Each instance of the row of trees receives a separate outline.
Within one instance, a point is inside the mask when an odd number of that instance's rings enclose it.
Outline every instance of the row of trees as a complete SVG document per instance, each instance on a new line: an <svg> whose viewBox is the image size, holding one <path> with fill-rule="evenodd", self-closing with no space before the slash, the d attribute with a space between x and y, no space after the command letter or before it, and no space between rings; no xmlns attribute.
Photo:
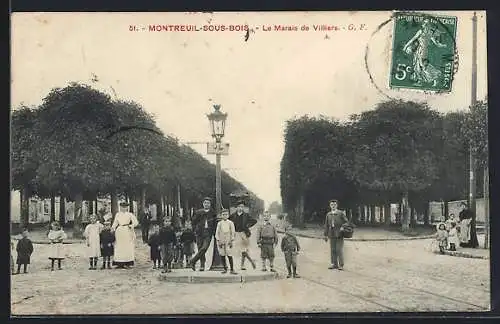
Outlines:
<svg viewBox="0 0 500 324"><path fill-rule="evenodd" d="M487 102L479 102L468 111L460 111L441 114L424 104L407 101L391 100L379 104L376 108L351 117L347 122L342 123L336 120L324 117L314 118L306 116L288 121L285 131L285 150L281 163L281 192L284 208L296 225L303 225L305 212L324 216L323 209L327 209L327 201L333 197L339 199L343 208L347 210L354 220L368 218L361 206L369 206L372 212L375 206L380 206L383 215L390 215L390 203L399 203L401 207L399 222L405 232L415 222L414 211L426 214L425 219L428 223L428 202L434 200L448 201L467 198L469 145L473 144L477 170L487 170L488 145L487 138ZM482 193L482 183L478 181L478 194ZM385 222L390 223L390 217L385 216Z"/></svg>
<svg viewBox="0 0 500 324"><path fill-rule="evenodd" d="M182 145L174 138L164 135L156 125L154 118L135 102L112 99L109 95L82 84L73 83L66 87L52 89L37 108L21 106L12 113L11 136L12 188L21 191L21 219L24 226L28 221L28 203L30 195L54 200L56 195L75 202L75 216L74 227L75 235L80 235L82 230L82 200L92 201L100 197L111 197L111 207L113 215L117 212L119 198L137 199L140 210L148 203L156 203L161 208L167 200L177 209L182 207L188 210L193 206L197 207L201 198L215 193L215 166L189 147ZM229 203L229 194L236 190L248 191L242 184L223 171L222 177L223 203ZM263 208L263 201L249 191L250 199ZM160 216L166 213L160 209Z"/></svg>

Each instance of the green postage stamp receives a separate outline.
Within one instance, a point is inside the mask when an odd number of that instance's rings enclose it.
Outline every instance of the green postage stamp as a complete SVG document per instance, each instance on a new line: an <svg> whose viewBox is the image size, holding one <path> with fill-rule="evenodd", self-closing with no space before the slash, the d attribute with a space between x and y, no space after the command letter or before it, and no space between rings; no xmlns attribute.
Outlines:
<svg viewBox="0 0 500 324"><path fill-rule="evenodd" d="M402 88L441 92L447 92L451 91L455 64L455 54L457 21L457 17L433 16L418 13L400 12L395 14L393 39L392 60L389 81L390 88Z"/></svg>

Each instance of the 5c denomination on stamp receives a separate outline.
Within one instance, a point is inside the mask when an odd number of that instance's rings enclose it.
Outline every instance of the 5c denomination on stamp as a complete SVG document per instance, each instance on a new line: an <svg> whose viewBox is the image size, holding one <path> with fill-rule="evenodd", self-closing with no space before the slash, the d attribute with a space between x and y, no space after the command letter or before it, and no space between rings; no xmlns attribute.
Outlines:
<svg viewBox="0 0 500 324"><path fill-rule="evenodd" d="M394 88L400 88L415 89L427 91L447 92L451 91L454 71L457 21L456 17L433 16L416 13L401 12L395 14L393 39L392 62L389 79L389 87Z"/></svg>

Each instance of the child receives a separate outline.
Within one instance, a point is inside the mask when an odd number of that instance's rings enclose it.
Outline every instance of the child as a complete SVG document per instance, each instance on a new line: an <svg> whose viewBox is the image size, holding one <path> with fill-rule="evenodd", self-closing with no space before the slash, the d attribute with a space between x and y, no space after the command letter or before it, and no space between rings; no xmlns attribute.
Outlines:
<svg viewBox="0 0 500 324"><path fill-rule="evenodd" d="M56 259L58 262L58 270L62 270L61 263L65 256L63 242L67 237L66 233L64 231L60 226L58 222L55 221L51 223L51 228L47 236L51 243L51 253L49 257L51 261L51 271L54 271L54 266Z"/></svg>
<svg viewBox="0 0 500 324"><path fill-rule="evenodd" d="M176 242L176 238L174 229L172 226L170 218L165 218L164 222L164 226L160 230L160 234L159 232L161 247L161 258L163 262L163 268L162 273L166 273L166 272L170 273L172 268L172 263L174 255L174 246Z"/></svg>
<svg viewBox="0 0 500 324"><path fill-rule="evenodd" d="M281 249L284 254L288 272L287 278L293 277L294 278L300 278L296 271L297 265L297 255L300 250L300 246L296 237L290 233L291 225L287 224L285 227L285 235L282 239L281 244Z"/></svg>
<svg viewBox="0 0 500 324"><path fill-rule="evenodd" d="M194 253L195 237L192 227L192 225L190 221L186 221L185 226L180 239L182 243L183 252L183 256L182 259L183 259L185 255L186 262L186 266L187 268L189 263L191 259L191 258Z"/></svg>
<svg viewBox="0 0 500 324"><path fill-rule="evenodd" d="M83 234L86 239L86 244L88 248L87 251L89 259L89 263L90 265L89 270L97 270L97 263L101 253L100 249L101 247L100 237L100 233L103 227L101 223L97 222L97 215L90 215L90 223L86 227Z"/></svg>
<svg viewBox="0 0 500 324"><path fill-rule="evenodd" d="M446 231L446 227L444 223L439 223L438 226L437 230L436 239L438 243L439 249L441 254L444 254L444 250L447 248L447 244L448 232Z"/></svg>
<svg viewBox="0 0 500 324"><path fill-rule="evenodd" d="M159 226L155 224L152 229L152 232L148 240L148 244L150 247L150 257L153 262L153 269L159 269L161 266L161 254L160 256L161 250L161 243L159 233Z"/></svg>
<svg viewBox="0 0 500 324"><path fill-rule="evenodd" d="M270 272L276 272L273 265L275 255L274 248L278 242L278 237L276 229L270 222L270 215L268 211L265 211L263 217L264 222L258 229L257 239L257 243L261 251L262 267L262 271L267 271L266 266L266 261L268 258L270 265Z"/></svg>
<svg viewBox="0 0 500 324"><path fill-rule="evenodd" d="M182 234L182 229L180 225L179 226L175 228L176 243L174 247L174 263L176 266L176 268L182 268L183 259L182 256L183 256L182 243L180 239Z"/></svg>
<svg viewBox="0 0 500 324"><path fill-rule="evenodd" d="M228 259L230 266L230 274L237 274L234 270L233 261L232 250L235 238L235 230L234 223L229 219L229 211L225 208L221 213L222 218L218 223L216 229L215 237L218 249L224 269L222 272L223 274L227 273L226 255Z"/></svg>
<svg viewBox="0 0 500 324"><path fill-rule="evenodd" d="M109 220L104 222L104 227L100 234L100 240L101 254L103 258L103 263L101 269L106 269L111 269L111 258L114 254L114 248L115 236L111 229L111 223Z"/></svg>
<svg viewBox="0 0 500 324"><path fill-rule="evenodd" d="M454 222L450 223L450 227L451 226L450 230L448 234L449 250L452 251L456 251L456 246L459 245L459 239L456 224L457 223Z"/></svg>
<svg viewBox="0 0 500 324"><path fill-rule="evenodd" d="M23 265L23 272L27 274L27 265L30 264L30 257L33 252L33 245L31 241L28 237L28 230L24 229L22 233L22 237L19 241L16 248L17 254L17 270L16 274L19 274L20 272L21 265Z"/></svg>

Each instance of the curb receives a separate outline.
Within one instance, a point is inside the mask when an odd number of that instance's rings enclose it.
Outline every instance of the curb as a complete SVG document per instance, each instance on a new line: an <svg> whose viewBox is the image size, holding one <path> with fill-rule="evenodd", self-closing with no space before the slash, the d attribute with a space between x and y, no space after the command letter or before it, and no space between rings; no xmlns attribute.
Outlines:
<svg viewBox="0 0 500 324"><path fill-rule="evenodd" d="M345 240L350 241L395 241L416 240L421 240L426 239L435 238L435 235L427 235L423 236L413 237L389 238L345 238ZM300 233L293 233L291 234L301 237L317 239L323 239L322 237L318 237L318 236ZM278 233L282 233L283 235L284 231L282 230L277 230Z"/></svg>
<svg viewBox="0 0 500 324"><path fill-rule="evenodd" d="M161 281L179 283L193 283L197 284L212 283L242 283L260 281L274 280L280 278L278 273L266 273L268 274L256 275L229 275L225 276L221 275L206 276L188 275L176 275L160 274L157 278Z"/></svg>
<svg viewBox="0 0 500 324"><path fill-rule="evenodd" d="M434 251L435 254L446 255L456 257L468 258L479 259L487 260L490 258L487 256L483 256L470 254L470 253L455 251L446 251L442 254L438 251Z"/></svg>
<svg viewBox="0 0 500 324"><path fill-rule="evenodd" d="M70 240L64 241L63 244L75 244L82 243L86 242L82 239L83 240L76 240L72 239ZM32 240L30 241L34 244L51 244L51 242L50 241L42 240ZM13 237L10 238L17 241L20 239Z"/></svg>

